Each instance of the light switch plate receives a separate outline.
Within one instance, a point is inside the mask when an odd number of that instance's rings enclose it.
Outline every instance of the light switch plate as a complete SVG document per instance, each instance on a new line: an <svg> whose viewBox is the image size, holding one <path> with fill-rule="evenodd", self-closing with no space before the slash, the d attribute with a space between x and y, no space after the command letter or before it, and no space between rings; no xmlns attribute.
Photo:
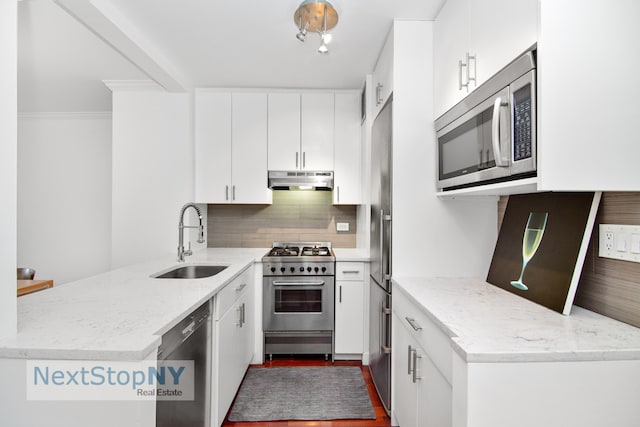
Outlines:
<svg viewBox="0 0 640 427"><path fill-rule="evenodd" d="M609 258L629 261L634 262L640 262L640 226L636 225L604 224L599 224L599 256L605 258Z"/></svg>
<svg viewBox="0 0 640 427"><path fill-rule="evenodd" d="M349 231L349 223L347 222L338 222L337 224L336 222L336 227L337 231Z"/></svg>

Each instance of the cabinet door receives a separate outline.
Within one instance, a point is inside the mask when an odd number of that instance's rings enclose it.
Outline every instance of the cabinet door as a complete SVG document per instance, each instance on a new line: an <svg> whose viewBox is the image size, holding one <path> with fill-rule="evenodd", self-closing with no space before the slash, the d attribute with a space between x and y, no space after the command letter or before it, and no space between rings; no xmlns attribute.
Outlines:
<svg viewBox="0 0 640 427"><path fill-rule="evenodd" d="M236 345L241 333L241 302L236 302L216 323L216 331L218 355L217 360L217 376L216 380L217 388L217 406L216 410L218 425L221 425L231 404L243 377L246 367L243 361L243 346Z"/></svg>
<svg viewBox="0 0 640 427"><path fill-rule="evenodd" d="M378 58L373 74L373 115L375 118L393 91L393 50L394 30L393 25L388 34L383 47Z"/></svg>
<svg viewBox="0 0 640 427"><path fill-rule="evenodd" d="M234 93L232 97L232 139L231 166L232 176L230 198L233 203L271 203L271 192L267 186L267 93Z"/></svg>
<svg viewBox="0 0 640 427"><path fill-rule="evenodd" d="M300 93L268 93L268 170L294 170L299 169L301 163L300 142L300 128L301 124L300 109Z"/></svg>
<svg viewBox="0 0 640 427"><path fill-rule="evenodd" d="M469 31L469 0L448 0L442 8L436 19L434 26L434 112L436 117L440 116L467 95L468 89L460 89L460 75L459 60L466 60L466 55L468 51Z"/></svg>
<svg viewBox="0 0 640 427"><path fill-rule="evenodd" d="M540 26L538 84L540 95L538 99L538 165L539 189L546 191L640 191L640 169L637 164L640 156L636 125L640 116L640 85L635 83L640 65L640 56L636 54L640 31L637 20L640 15L640 1L614 2L585 2L576 7L570 2L544 1L540 2Z"/></svg>
<svg viewBox="0 0 640 427"><path fill-rule="evenodd" d="M360 97L358 93L336 93L335 98L335 126L334 149L334 183L333 200L334 204L360 204L361 152Z"/></svg>
<svg viewBox="0 0 640 427"><path fill-rule="evenodd" d="M332 171L334 167L334 93L303 93L301 99L301 148L302 152L301 165L301 169L310 170Z"/></svg>
<svg viewBox="0 0 640 427"><path fill-rule="evenodd" d="M393 329L392 334L394 354L392 358L393 372L393 387L392 394L394 397L392 410L400 426L405 427L418 427L417 418L417 389L416 385L413 381L413 373L412 369L413 361L412 357L417 345L404 325L403 320L394 312L392 326Z"/></svg>
<svg viewBox="0 0 640 427"><path fill-rule="evenodd" d="M240 299L242 323L241 328L241 337L240 342L243 348L241 358L243 366L242 376L254 358L254 336L255 314L253 286L251 282L246 282L247 285L246 290ZM246 276L246 280L253 280L253 275Z"/></svg>
<svg viewBox="0 0 640 427"><path fill-rule="evenodd" d="M196 201L206 203L226 203L230 201L231 171L231 94L222 92L196 91L195 96L195 187Z"/></svg>
<svg viewBox="0 0 640 427"><path fill-rule="evenodd" d="M469 52L476 55L476 74L477 80L474 87L483 83L536 42L537 36L537 0L470 0L470 29Z"/></svg>
<svg viewBox="0 0 640 427"><path fill-rule="evenodd" d="M364 281L336 281L336 288L335 317L335 353L342 354L362 354L364 345Z"/></svg>
<svg viewBox="0 0 640 427"><path fill-rule="evenodd" d="M417 350L416 366L418 379L416 380L417 394L417 425L421 427L447 427L452 425L452 388L423 349L422 347L418 347Z"/></svg>

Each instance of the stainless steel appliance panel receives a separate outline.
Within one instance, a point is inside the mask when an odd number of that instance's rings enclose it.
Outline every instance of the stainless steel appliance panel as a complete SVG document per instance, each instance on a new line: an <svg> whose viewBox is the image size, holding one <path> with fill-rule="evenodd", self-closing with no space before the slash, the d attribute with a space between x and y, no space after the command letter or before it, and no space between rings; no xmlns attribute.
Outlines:
<svg viewBox="0 0 640 427"><path fill-rule="evenodd" d="M390 98L377 117L372 129L371 180L371 213L370 236L370 249L371 259L370 274L378 284L389 290L389 277L391 273L391 200L392 170L392 99Z"/></svg>
<svg viewBox="0 0 640 427"><path fill-rule="evenodd" d="M535 46L509 64L435 121L438 144L438 190L450 190L488 183L499 182L533 176L537 175L536 142L536 50Z"/></svg>
<svg viewBox="0 0 640 427"><path fill-rule="evenodd" d="M164 361L171 360L193 360L195 369L194 394L194 400L156 400L156 427L208 427L210 422L211 330L210 301L208 301L165 334L162 339L162 343L158 350L158 367L162 366Z"/></svg>
<svg viewBox="0 0 640 427"><path fill-rule="evenodd" d="M370 283L370 358L369 369L375 386L382 403L387 413L390 413L391 405L391 305L391 294L381 287L371 278Z"/></svg>
<svg viewBox="0 0 640 427"><path fill-rule="evenodd" d="M389 414L391 407L391 282L392 265L391 261L392 219L392 121L393 111L391 97L374 121L372 132L371 185L371 204L370 245L371 264L370 281L370 337L369 352L370 362L369 369L376 389L385 409Z"/></svg>
<svg viewBox="0 0 640 427"><path fill-rule="evenodd" d="M335 280L333 276L319 276L315 277L301 276L288 276L286 277L266 277L262 280L264 284L263 319L263 331L312 331L329 330L334 331L334 294Z"/></svg>

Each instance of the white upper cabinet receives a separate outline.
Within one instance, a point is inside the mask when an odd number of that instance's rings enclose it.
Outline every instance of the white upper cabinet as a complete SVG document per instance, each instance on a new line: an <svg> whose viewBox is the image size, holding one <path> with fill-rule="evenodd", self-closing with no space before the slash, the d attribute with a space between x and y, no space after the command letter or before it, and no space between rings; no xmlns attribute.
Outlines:
<svg viewBox="0 0 640 427"><path fill-rule="evenodd" d="M335 93L335 127L334 150L334 183L333 200L334 204L349 204L353 205L361 203L361 146L360 105L361 99L359 93Z"/></svg>
<svg viewBox="0 0 640 427"><path fill-rule="evenodd" d="M267 204L271 203L271 192L267 187L267 96L263 93L237 93L197 90L195 96L195 183L196 201L204 203L246 203Z"/></svg>
<svg viewBox="0 0 640 427"><path fill-rule="evenodd" d="M393 92L393 54L394 32L392 27L388 34L375 66L373 73L373 104L372 102L373 117L375 118Z"/></svg>
<svg viewBox="0 0 640 427"><path fill-rule="evenodd" d="M310 170L334 170L334 149L334 93L303 93L301 99L301 169Z"/></svg>
<svg viewBox="0 0 640 427"><path fill-rule="evenodd" d="M301 124L300 113L300 93L268 93L268 168L271 170L295 170L299 168L300 160L300 128Z"/></svg>
<svg viewBox="0 0 640 427"><path fill-rule="evenodd" d="M640 27L637 23L640 13L640 2L633 0L609 2L581 2L577 5L571 2L540 0L540 30L538 46L538 86L539 90L538 109L538 173L540 190L594 191L640 191L640 185L640 147L636 125L640 116L640 86L636 82L640 64L640 57L637 53L637 43L640 38Z"/></svg>
<svg viewBox="0 0 640 427"><path fill-rule="evenodd" d="M207 203L228 203L229 195L231 179L231 93L196 91L195 96L195 185L196 201Z"/></svg>
<svg viewBox="0 0 640 427"><path fill-rule="evenodd" d="M269 93L268 114L268 170L333 170L334 124L334 93L288 93Z"/></svg>
<svg viewBox="0 0 640 427"><path fill-rule="evenodd" d="M435 77L435 97L434 104L436 117L441 115L537 41L537 0L447 0L435 21Z"/></svg>
<svg viewBox="0 0 640 427"><path fill-rule="evenodd" d="M271 192L267 185L267 93L233 93L232 98L232 142L231 159L232 169L231 192L231 201L235 203L271 203Z"/></svg>

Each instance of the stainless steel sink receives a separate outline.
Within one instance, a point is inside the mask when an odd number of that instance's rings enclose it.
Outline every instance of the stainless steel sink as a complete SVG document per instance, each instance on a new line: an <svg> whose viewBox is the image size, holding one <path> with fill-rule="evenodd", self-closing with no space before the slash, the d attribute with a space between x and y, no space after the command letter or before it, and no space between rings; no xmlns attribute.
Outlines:
<svg viewBox="0 0 640 427"><path fill-rule="evenodd" d="M170 270L152 275L151 277L156 278L183 279L192 279L210 277L215 275L226 269L229 266L221 265L185 265L183 266L179 266Z"/></svg>

